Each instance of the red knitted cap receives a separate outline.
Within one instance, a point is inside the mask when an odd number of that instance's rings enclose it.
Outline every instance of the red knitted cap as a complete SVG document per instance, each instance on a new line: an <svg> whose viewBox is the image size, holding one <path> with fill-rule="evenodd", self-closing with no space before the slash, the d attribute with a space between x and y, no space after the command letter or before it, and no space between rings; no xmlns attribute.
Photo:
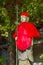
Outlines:
<svg viewBox="0 0 43 65"><path fill-rule="evenodd" d="M19 15L21 16L24 15L25 16L29 16L28 12L23 12Z"/></svg>

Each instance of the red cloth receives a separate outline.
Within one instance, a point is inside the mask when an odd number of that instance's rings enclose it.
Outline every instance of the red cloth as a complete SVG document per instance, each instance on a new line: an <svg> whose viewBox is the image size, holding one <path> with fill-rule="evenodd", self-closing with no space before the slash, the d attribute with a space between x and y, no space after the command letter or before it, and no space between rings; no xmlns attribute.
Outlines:
<svg viewBox="0 0 43 65"><path fill-rule="evenodd" d="M27 39L27 36L22 36L17 39L16 44L19 50L23 50L21 51L25 50L31 46L31 44L32 38L28 37Z"/></svg>
<svg viewBox="0 0 43 65"><path fill-rule="evenodd" d="M31 46L31 42L33 37L37 37L40 36L39 32L38 31L34 25L32 23L28 22L24 22L20 24L17 29L17 37L16 44L19 50L25 50ZM14 34L15 36L15 34L14 32L13 38L15 38Z"/></svg>
<svg viewBox="0 0 43 65"><path fill-rule="evenodd" d="M23 12L19 15L21 16L25 15L23 16L29 16L28 12Z"/></svg>
<svg viewBox="0 0 43 65"><path fill-rule="evenodd" d="M34 25L35 24L33 24L29 22L25 22L21 23L18 27L18 30L17 30L19 38L21 35L25 35L29 37L39 37L40 35L40 34Z"/></svg>

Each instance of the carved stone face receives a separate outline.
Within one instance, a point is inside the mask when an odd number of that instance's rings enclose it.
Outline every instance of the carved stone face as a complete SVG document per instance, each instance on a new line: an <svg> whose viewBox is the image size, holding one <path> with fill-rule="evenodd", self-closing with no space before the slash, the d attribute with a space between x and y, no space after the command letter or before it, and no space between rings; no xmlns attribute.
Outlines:
<svg viewBox="0 0 43 65"><path fill-rule="evenodd" d="M21 22L26 22L27 21L28 23L29 17L23 15L22 17L21 15Z"/></svg>

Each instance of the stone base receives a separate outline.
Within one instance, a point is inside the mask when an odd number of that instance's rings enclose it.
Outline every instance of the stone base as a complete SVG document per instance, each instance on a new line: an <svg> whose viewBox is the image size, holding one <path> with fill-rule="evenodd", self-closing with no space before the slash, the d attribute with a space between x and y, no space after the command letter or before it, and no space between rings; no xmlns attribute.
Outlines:
<svg viewBox="0 0 43 65"><path fill-rule="evenodd" d="M19 60L19 64L17 65L31 65L29 61L27 60Z"/></svg>

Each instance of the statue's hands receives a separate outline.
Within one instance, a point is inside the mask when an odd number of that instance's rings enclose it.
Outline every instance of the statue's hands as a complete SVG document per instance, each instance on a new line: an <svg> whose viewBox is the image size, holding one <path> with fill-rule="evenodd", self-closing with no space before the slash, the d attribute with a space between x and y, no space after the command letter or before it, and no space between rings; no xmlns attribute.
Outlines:
<svg viewBox="0 0 43 65"><path fill-rule="evenodd" d="M15 37L15 40L17 40L17 37Z"/></svg>

